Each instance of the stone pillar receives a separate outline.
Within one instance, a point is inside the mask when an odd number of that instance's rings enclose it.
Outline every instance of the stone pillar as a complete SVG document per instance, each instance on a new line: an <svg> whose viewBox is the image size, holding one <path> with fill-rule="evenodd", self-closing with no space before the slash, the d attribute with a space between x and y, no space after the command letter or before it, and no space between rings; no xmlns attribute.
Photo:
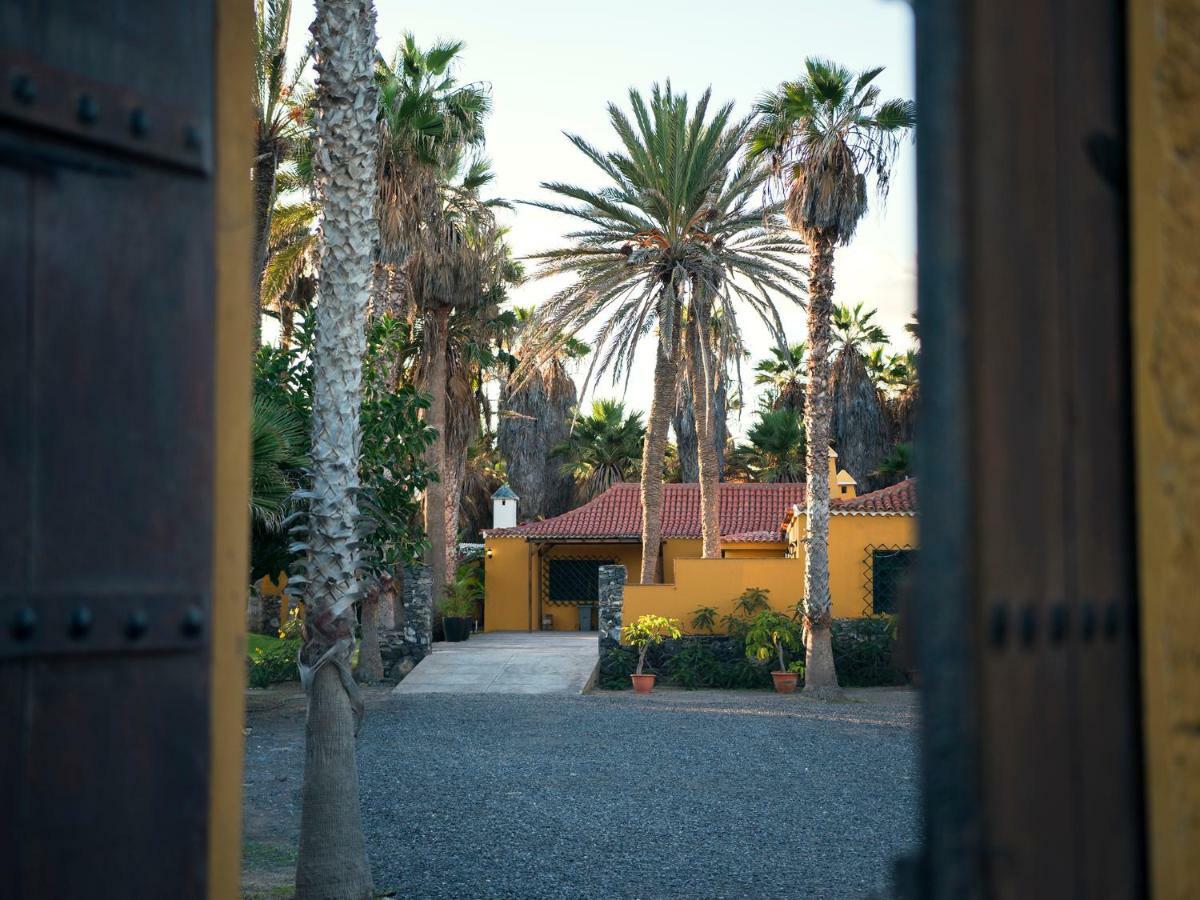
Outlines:
<svg viewBox="0 0 1200 900"><path fill-rule="evenodd" d="M627 572L625 566L615 565L608 565L599 567L599 608L598 612L599 624L599 650L602 666L607 651L614 648L619 644L621 631L624 587L627 579Z"/></svg>
<svg viewBox="0 0 1200 900"><path fill-rule="evenodd" d="M429 568L424 565L415 564L406 567L403 582L403 609L404 613L403 634L405 643L414 651L422 657L431 651L432 619L432 578Z"/></svg>

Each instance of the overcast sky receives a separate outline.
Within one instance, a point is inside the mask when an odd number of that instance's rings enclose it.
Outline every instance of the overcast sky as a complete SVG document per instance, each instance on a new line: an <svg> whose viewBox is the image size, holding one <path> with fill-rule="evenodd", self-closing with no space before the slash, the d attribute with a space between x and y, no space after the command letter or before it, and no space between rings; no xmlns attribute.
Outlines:
<svg viewBox="0 0 1200 900"><path fill-rule="evenodd" d="M789 4L744 6L711 0L669 0L632 6L541 0L459 0L435 4L378 0L378 32L383 55L390 57L404 31L412 31L423 46L438 37L465 41L459 80L487 82L494 98L486 151L496 172L495 195L513 199L547 198L538 183L553 180L599 187L599 171L562 137L564 131L576 132L603 149L616 148L604 107L611 100L624 104L629 86L647 91L652 83L670 78L675 88L696 97L711 84L715 101L734 100L736 114L746 114L761 92L800 74L805 56L826 56L856 70L875 65L888 67L878 80L885 96L913 97L912 10L900 0L793 0ZM902 328L915 308L915 149L910 141L901 150L887 206L875 204L851 246L838 251L835 273L837 302L878 306L880 321L899 348L907 344ZM510 218L510 242L518 256L559 244L560 235L574 226L567 218L525 206ZM625 399L633 407L648 407L651 362L648 343ZM306 42L313 11L312 0L295 0L290 48L296 52ZM532 306L549 295L551 283L532 280L514 292L515 302ZM744 318L748 346L756 358L766 353L770 341L750 315ZM784 312L790 340L803 340L804 314L794 306ZM619 397L622 388L605 381L592 394ZM748 426L748 421L733 424L739 433Z"/></svg>

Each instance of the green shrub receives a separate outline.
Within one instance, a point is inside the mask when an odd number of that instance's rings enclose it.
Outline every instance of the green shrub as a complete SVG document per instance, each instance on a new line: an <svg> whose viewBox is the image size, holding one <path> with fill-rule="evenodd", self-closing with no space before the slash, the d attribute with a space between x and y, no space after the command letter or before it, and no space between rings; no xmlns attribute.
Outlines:
<svg viewBox="0 0 1200 900"><path fill-rule="evenodd" d="M299 676L297 665L297 656L301 643L300 639L278 639L260 635L252 635L249 643L247 660L248 670L248 682L251 687L264 688L276 683L297 680Z"/></svg>
<svg viewBox="0 0 1200 900"><path fill-rule="evenodd" d="M689 641L668 661L667 670L671 682L685 688L693 689L719 686L724 679L724 664L709 647L698 641Z"/></svg>
<svg viewBox="0 0 1200 900"><path fill-rule="evenodd" d="M897 619L889 614L859 619L835 619L831 626L831 643L839 684L844 687L888 686L904 683L903 673L898 670L893 659L896 641Z"/></svg>
<svg viewBox="0 0 1200 900"><path fill-rule="evenodd" d="M660 645L668 638L677 639L681 637L678 620L650 614L645 614L622 628L621 641L640 649L634 674L642 675L647 652L652 645Z"/></svg>
<svg viewBox="0 0 1200 900"><path fill-rule="evenodd" d="M601 662L600 668L599 687L608 690L623 690L631 687L630 675L634 673L637 665L638 655L632 648L621 646L609 648Z"/></svg>

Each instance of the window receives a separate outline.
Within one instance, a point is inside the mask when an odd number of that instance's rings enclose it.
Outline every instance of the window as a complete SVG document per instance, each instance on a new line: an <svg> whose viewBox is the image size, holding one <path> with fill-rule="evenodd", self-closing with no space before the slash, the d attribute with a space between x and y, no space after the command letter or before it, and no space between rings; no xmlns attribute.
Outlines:
<svg viewBox="0 0 1200 900"><path fill-rule="evenodd" d="M911 567L917 551L910 547L872 547L867 548L868 552L865 562L866 577L864 585L864 614L895 614L899 612L901 594L908 579Z"/></svg>
<svg viewBox="0 0 1200 900"><path fill-rule="evenodd" d="M543 595L547 602L558 604L594 604L598 602L598 570L601 566L614 564L612 559L549 559L544 575Z"/></svg>

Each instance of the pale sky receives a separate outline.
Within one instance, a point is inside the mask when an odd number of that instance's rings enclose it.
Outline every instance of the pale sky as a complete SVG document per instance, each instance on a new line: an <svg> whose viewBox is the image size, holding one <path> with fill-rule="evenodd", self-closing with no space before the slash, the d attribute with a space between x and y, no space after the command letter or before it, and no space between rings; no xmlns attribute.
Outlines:
<svg viewBox="0 0 1200 900"><path fill-rule="evenodd" d="M652 83L670 78L674 87L696 97L711 84L715 102L735 101L735 117L749 113L754 100L764 91L800 74L805 57L818 54L857 70L876 65L888 67L878 80L885 97L914 97L912 10L901 0L794 0L786 5L743 7L713 0L669 0L632 6L520 0L459 0L440 4L378 0L378 31L382 53L390 58L404 31L412 31L423 47L438 37L465 41L457 74L461 82L481 81L490 85L493 103L486 151L496 173L494 194L511 199L548 199L539 182L562 181L598 188L601 172L563 137L564 130L578 133L602 149L616 149L616 138L607 121L606 104L614 100L625 106L629 86L647 92ZM875 202L851 246L837 251L836 302L877 306L880 321L899 349L908 345L902 327L915 308L915 148L910 141L901 148L887 206ZM559 244L561 234L575 227L569 218L520 206L509 219L511 244L518 257ZM625 399L630 406L646 409L650 399L651 345L647 343ZM313 12L312 0L295 0L290 49L297 52L306 41ZM771 343L751 313L740 317L753 358L764 356ZM533 306L550 294L551 283L532 279L513 293L516 303ZM804 340L804 312L789 303L783 311L790 342ZM597 396L620 396L621 388L605 380L592 393ZM754 408L756 394L747 377L747 409ZM748 413L741 423L730 422L737 433L749 425Z"/></svg>

